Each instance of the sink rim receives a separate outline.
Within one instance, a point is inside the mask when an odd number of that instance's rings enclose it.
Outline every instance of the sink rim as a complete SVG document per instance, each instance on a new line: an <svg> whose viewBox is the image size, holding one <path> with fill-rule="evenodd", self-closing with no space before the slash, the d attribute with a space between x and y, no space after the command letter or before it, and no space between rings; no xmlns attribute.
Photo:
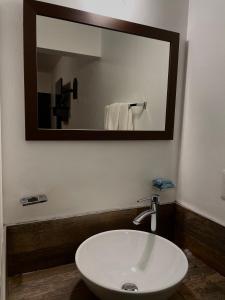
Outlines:
<svg viewBox="0 0 225 300"><path fill-rule="evenodd" d="M115 230L110 230L98 233L88 238L84 241L81 243L76 252L75 257L75 262L78 269L82 276L86 278L88 280L93 284L105 289L110 290L117 293L123 293L135 295L142 294L156 293L160 293L165 291L175 286L181 282L185 277L188 271L188 261L186 256L182 250L175 244L167 239L156 234L150 233L145 231L128 229L119 229ZM175 249L183 256L185 263L184 273L182 277L177 281L173 281L173 282L160 289L152 289L141 291L139 290L136 292L129 291L120 289L121 288L113 288L105 285L97 281L95 281L86 274L82 272L78 261L79 259L80 252L82 251L82 248L86 246L86 243L95 238L104 235L108 234L113 232L134 232L139 233L143 235L150 236L154 236L166 242L172 246Z"/></svg>

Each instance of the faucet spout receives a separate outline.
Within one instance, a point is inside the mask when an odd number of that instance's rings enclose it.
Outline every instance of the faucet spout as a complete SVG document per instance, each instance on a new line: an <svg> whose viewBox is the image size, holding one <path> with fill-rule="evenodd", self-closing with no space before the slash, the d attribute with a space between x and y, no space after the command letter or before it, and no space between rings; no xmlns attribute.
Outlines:
<svg viewBox="0 0 225 300"><path fill-rule="evenodd" d="M154 232L156 231L157 216L159 201L159 195L155 194L152 197L151 201L151 205L150 209L146 210L142 212L137 216L135 218L133 221L133 224L138 225L142 224L141 223L146 217L151 216L151 231Z"/></svg>
<svg viewBox="0 0 225 300"><path fill-rule="evenodd" d="M148 210L141 212L138 216L137 215L133 221L133 224L138 225L140 225L143 220L148 216L153 214L154 212L155 211L148 209L150 210Z"/></svg>

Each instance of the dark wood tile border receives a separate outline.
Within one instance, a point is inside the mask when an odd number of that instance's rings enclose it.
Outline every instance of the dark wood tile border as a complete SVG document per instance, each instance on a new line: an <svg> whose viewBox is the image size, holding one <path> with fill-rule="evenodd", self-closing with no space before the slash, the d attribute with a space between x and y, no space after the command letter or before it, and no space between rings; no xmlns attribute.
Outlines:
<svg viewBox="0 0 225 300"><path fill-rule="evenodd" d="M220 273L225 276L225 227L218 224L189 210L177 204L176 207L175 234L175 240L178 245L182 248L187 248L197 257L216 270Z"/></svg>
<svg viewBox="0 0 225 300"><path fill-rule="evenodd" d="M9 276L17 274L60 265L70 263L74 261L74 255L77 248L85 239L97 233L108 230L119 229L136 229L148 231L150 226L150 220L148 217L143 224L137 227L132 224L133 218L145 208L135 208L124 210L106 212L69 218L39 222L10 226L7 227L7 270ZM159 234L173 241L175 204L167 204L160 207L158 233Z"/></svg>
<svg viewBox="0 0 225 300"><path fill-rule="evenodd" d="M10 226L7 227L7 265L8 275L12 275L60 265L70 263L74 261L74 255L77 248L85 239L97 233L108 230L119 229L137 229L147 231L149 230L150 220L146 219L142 225L137 227L132 224L133 218L145 208L136 208L124 210L106 212L62 219L46 221ZM177 204L167 204L161 206L160 210L158 226L158 234L159 234L173 241L182 248L187 248L191 250L194 255L198 257L217 271L225 276L225 227L224 227L185 208Z"/></svg>

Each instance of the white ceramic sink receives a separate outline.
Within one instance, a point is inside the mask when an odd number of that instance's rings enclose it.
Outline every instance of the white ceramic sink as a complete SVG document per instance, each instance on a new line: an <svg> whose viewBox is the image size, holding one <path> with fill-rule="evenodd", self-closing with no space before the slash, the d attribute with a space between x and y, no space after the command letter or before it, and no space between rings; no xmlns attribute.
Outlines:
<svg viewBox="0 0 225 300"><path fill-rule="evenodd" d="M187 273L188 267L187 259L183 252L175 245L169 241L156 235L145 232L133 230L117 230L105 232L92 236L81 244L76 253L75 260L82 277L91 291L99 298L105 300L135 299L146 300L154 299L155 300L168 299L175 291Z"/></svg>

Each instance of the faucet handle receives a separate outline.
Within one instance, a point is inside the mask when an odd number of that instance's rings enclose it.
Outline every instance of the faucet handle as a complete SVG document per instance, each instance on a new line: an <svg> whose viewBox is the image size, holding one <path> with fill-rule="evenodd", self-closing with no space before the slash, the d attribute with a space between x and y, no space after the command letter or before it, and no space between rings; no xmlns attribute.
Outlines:
<svg viewBox="0 0 225 300"><path fill-rule="evenodd" d="M148 197L144 197L137 200L138 203L143 203L149 201L153 200L152 199L151 197L147 196Z"/></svg>
<svg viewBox="0 0 225 300"><path fill-rule="evenodd" d="M160 204L160 195L155 193L155 194L152 195L151 199L152 203L159 204Z"/></svg>
<svg viewBox="0 0 225 300"><path fill-rule="evenodd" d="M155 193L156 194L154 194L150 197L151 196L144 197L137 200L137 203L143 203L149 201L152 203L159 204L160 204L160 195Z"/></svg>

